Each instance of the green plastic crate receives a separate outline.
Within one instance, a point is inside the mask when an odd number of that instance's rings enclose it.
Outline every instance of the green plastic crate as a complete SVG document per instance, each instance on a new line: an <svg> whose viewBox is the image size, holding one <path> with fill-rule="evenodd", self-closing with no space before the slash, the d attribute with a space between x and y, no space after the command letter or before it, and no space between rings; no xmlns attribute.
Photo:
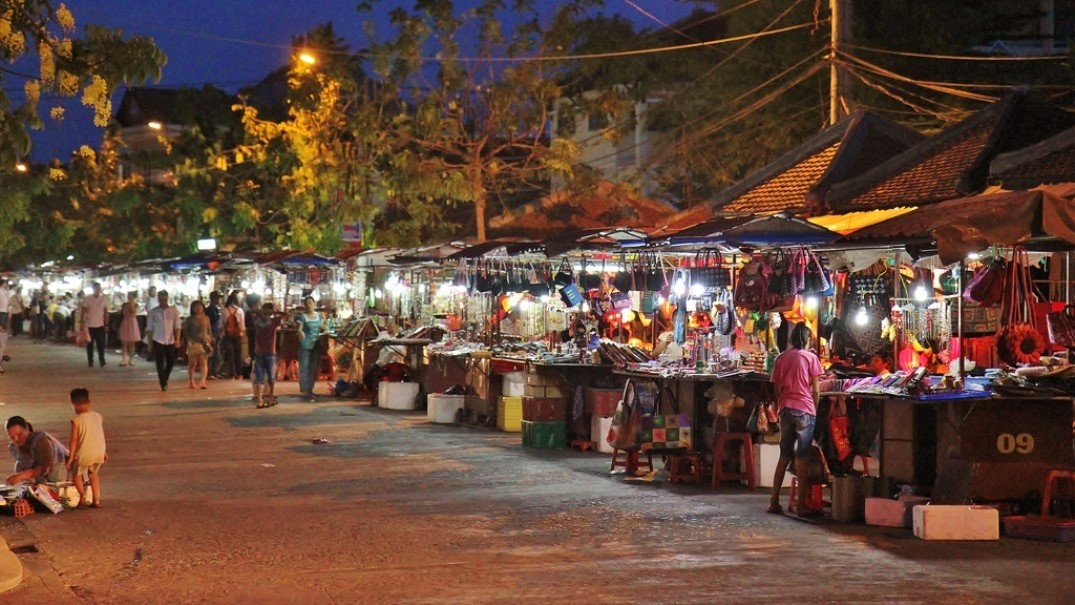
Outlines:
<svg viewBox="0 0 1075 605"><path fill-rule="evenodd" d="M522 442L523 446L535 448L567 448L567 430L564 422L540 422L523 420L522 425Z"/></svg>

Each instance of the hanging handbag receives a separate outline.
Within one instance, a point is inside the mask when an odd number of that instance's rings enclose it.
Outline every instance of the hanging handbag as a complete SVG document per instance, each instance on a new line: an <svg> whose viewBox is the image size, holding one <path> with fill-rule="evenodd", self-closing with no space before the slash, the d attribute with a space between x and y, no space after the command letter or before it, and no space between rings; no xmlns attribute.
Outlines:
<svg viewBox="0 0 1075 605"><path fill-rule="evenodd" d="M837 400L830 408L830 412L828 424L830 437L838 460L843 461L850 457L852 453L852 449L849 437L849 427L847 414L841 410L838 414L838 408L841 408L843 404L842 400Z"/></svg>
<svg viewBox="0 0 1075 605"><path fill-rule="evenodd" d="M639 424L639 442L641 451L668 450L689 449L691 445L691 422L689 414L679 414L679 407L677 398L670 388L665 387L659 393L654 416L641 416Z"/></svg>
<svg viewBox="0 0 1075 605"><path fill-rule="evenodd" d="M581 289L585 290L600 289L602 282L602 277L601 273L595 271L592 263L590 263L584 258L581 265L582 269L579 279Z"/></svg>
<svg viewBox="0 0 1075 605"><path fill-rule="evenodd" d="M758 311L762 310L766 302L768 291L768 279L769 273L767 265L758 257L747 262L739 272L739 279L734 290L733 300L736 307Z"/></svg>
<svg viewBox="0 0 1075 605"><path fill-rule="evenodd" d="M607 443L615 449L625 450L638 446L639 426L639 411L636 398L634 380L628 379L626 383L620 400L617 405L611 425L605 438Z"/></svg>
<svg viewBox="0 0 1075 605"><path fill-rule="evenodd" d="M627 310L632 308L632 301L629 293L624 291L620 291L611 293L610 297L611 303L612 310Z"/></svg>
<svg viewBox="0 0 1075 605"><path fill-rule="evenodd" d="M1005 282L1008 274L1005 262L1001 260L996 260L992 262L984 263L982 268L975 272L963 292L964 299L977 304L988 307L999 304L1004 296L1005 290Z"/></svg>
<svg viewBox="0 0 1075 605"><path fill-rule="evenodd" d="M559 292L561 299L566 307L572 308L579 305L583 302L583 297L577 285L573 283L571 283L561 287Z"/></svg>
<svg viewBox="0 0 1075 605"><path fill-rule="evenodd" d="M714 328L718 334L726 336L731 335L735 330L737 326L737 319L731 298L731 294L728 290L724 289L716 293L711 307L710 314Z"/></svg>
<svg viewBox="0 0 1075 605"><path fill-rule="evenodd" d="M833 292L833 287L832 280L830 275L813 252L805 250L803 250L805 261L802 286L800 292L804 294L829 295Z"/></svg>
<svg viewBox="0 0 1075 605"><path fill-rule="evenodd" d="M558 286L563 286L574 283L574 277L570 262L565 257L561 262L557 271L553 276L553 282Z"/></svg>
<svg viewBox="0 0 1075 605"><path fill-rule="evenodd" d="M1075 348L1075 305L1068 305L1061 310L1050 312L1046 315L1048 334L1050 342L1056 345L1069 348Z"/></svg>
<svg viewBox="0 0 1075 605"><path fill-rule="evenodd" d="M1012 253L1012 259L1009 264L1007 296L1003 302L1008 311L1006 324L997 337L997 353L999 358L1010 366L1027 365L1039 365L1046 343L1037 329L1036 318L1031 309L1036 299L1033 289L1029 267L1029 258L1025 249L1015 248Z"/></svg>
<svg viewBox="0 0 1075 605"><path fill-rule="evenodd" d="M668 275L664 265L663 257L655 253L649 255L649 261L646 284L647 289L655 291L665 291L669 285Z"/></svg>
<svg viewBox="0 0 1075 605"><path fill-rule="evenodd" d="M618 268L615 272L612 278L612 284L615 289L624 292L635 290L632 272L628 267L625 255L621 254Z"/></svg>

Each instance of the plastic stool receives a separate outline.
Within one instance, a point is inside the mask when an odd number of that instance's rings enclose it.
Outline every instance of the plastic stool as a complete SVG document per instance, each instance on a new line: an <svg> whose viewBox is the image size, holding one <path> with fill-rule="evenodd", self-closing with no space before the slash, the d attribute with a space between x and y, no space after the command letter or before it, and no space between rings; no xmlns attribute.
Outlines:
<svg viewBox="0 0 1075 605"><path fill-rule="evenodd" d="M823 494L824 484L812 484L811 492L806 499L806 506L811 510L821 511L831 504L823 499ZM796 513L798 508L797 495L799 482L797 476L792 476L789 498L787 509L789 512Z"/></svg>
<svg viewBox="0 0 1075 605"><path fill-rule="evenodd" d="M697 484L703 483L704 464L701 453L693 452L674 454L669 455L669 482L686 481ZM682 470L686 464L686 471Z"/></svg>
<svg viewBox="0 0 1075 605"><path fill-rule="evenodd" d="M1042 493L1042 500L1041 515L1043 518L1048 517L1057 517L1061 515L1054 514L1050 514L1052 500L1059 480L1065 480L1071 483L1075 490L1075 470L1071 469L1050 469L1047 473Z"/></svg>
<svg viewBox="0 0 1075 605"><path fill-rule="evenodd" d="M716 489L722 480L746 480L749 488L753 490L756 486L755 481L752 434L743 432L718 432L716 438L713 453L713 462L711 484ZM745 466L745 471L741 472L736 471L730 472L724 471L723 466L725 459L725 447L728 442L740 444L741 458Z"/></svg>
<svg viewBox="0 0 1075 605"><path fill-rule="evenodd" d="M639 451L635 450L630 451L617 449L614 449L610 468L610 472L614 472L619 467L624 469L629 474L633 473L639 469L640 464L639 455ZM653 472L652 454L649 452L645 452L646 458L645 462L649 472Z"/></svg>

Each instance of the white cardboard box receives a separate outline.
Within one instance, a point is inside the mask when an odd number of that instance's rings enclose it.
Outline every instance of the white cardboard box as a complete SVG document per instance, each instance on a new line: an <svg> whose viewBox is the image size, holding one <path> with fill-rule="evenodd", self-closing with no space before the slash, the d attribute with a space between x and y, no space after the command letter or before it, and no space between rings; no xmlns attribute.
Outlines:
<svg viewBox="0 0 1075 605"><path fill-rule="evenodd" d="M604 453L613 453L614 449L607 441L606 437L611 426L613 418L609 417L592 416L591 421L591 440L595 443L597 451Z"/></svg>
<svg viewBox="0 0 1075 605"><path fill-rule="evenodd" d="M524 382L514 381L508 382L510 381L505 380L502 385L502 395L510 397L520 397L524 396L526 386Z"/></svg>
<svg viewBox="0 0 1075 605"><path fill-rule="evenodd" d="M870 497L865 499L865 524L874 526L912 528L913 520L912 510L914 506L924 504L928 501L928 498L916 496L901 496L899 500L895 500L888 498L874 498Z"/></svg>
<svg viewBox="0 0 1075 605"><path fill-rule="evenodd" d="M378 382L378 405L384 409L403 410L412 410L416 409L416 400L419 390L419 384L414 382Z"/></svg>
<svg viewBox="0 0 1075 605"><path fill-rule="evenodd" d="M999 513L996 508L970 505L914 505L913 510L913 534L924 540L999 540Z"/></svg>
<svg viewBox="0 0 1075 605"><path fill-rule="evenodd" d="M774 475L779 457L779 444L754 444L754 453L755 482L758 487L772 487ZM792 473L786 471L782 487L791 487Z"/></svg>
<svg viewBox="0 0 1075 605"><path fill-rule="evenodd" d="M429 394L427 398L427 417L429 421L433 423L450 424L455 422L456 412L464 408L465 399L464 395Z"/></svg>

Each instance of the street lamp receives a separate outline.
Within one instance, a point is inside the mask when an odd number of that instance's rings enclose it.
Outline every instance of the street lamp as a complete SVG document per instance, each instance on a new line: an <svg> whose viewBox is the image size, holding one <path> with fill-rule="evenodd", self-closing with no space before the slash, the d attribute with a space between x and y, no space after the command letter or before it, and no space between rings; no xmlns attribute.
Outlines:
<svg viewBox="0 0 1075 605"><path fill-rule="evenodd" d="M217 243L215 238L209 237L205 237L197 240L197 249L200 251L211 251L217 249Z"/></svg>
<svg viewBox="0 0 1075 605"><path fill-rule="evenodd" d="M162 123L158 121L154 120L155 121L150 121L146 124L150 129L157 130L161 130L162 128Z"/></svg>
<svg viewBox="0 0 1075 605"><path fill-rule="evenodd" d="M302 51L298 56L299 61L307 65L313 65L317 63L317 59L314 55L307 51Z"/></svg>
<svg viewBox="0 0 1075 605"><path fill-rule="evenodd" d="M23 173L27 172L28 170L28 165L23 162L16 162L15 167L16 171Z"/></svg>

